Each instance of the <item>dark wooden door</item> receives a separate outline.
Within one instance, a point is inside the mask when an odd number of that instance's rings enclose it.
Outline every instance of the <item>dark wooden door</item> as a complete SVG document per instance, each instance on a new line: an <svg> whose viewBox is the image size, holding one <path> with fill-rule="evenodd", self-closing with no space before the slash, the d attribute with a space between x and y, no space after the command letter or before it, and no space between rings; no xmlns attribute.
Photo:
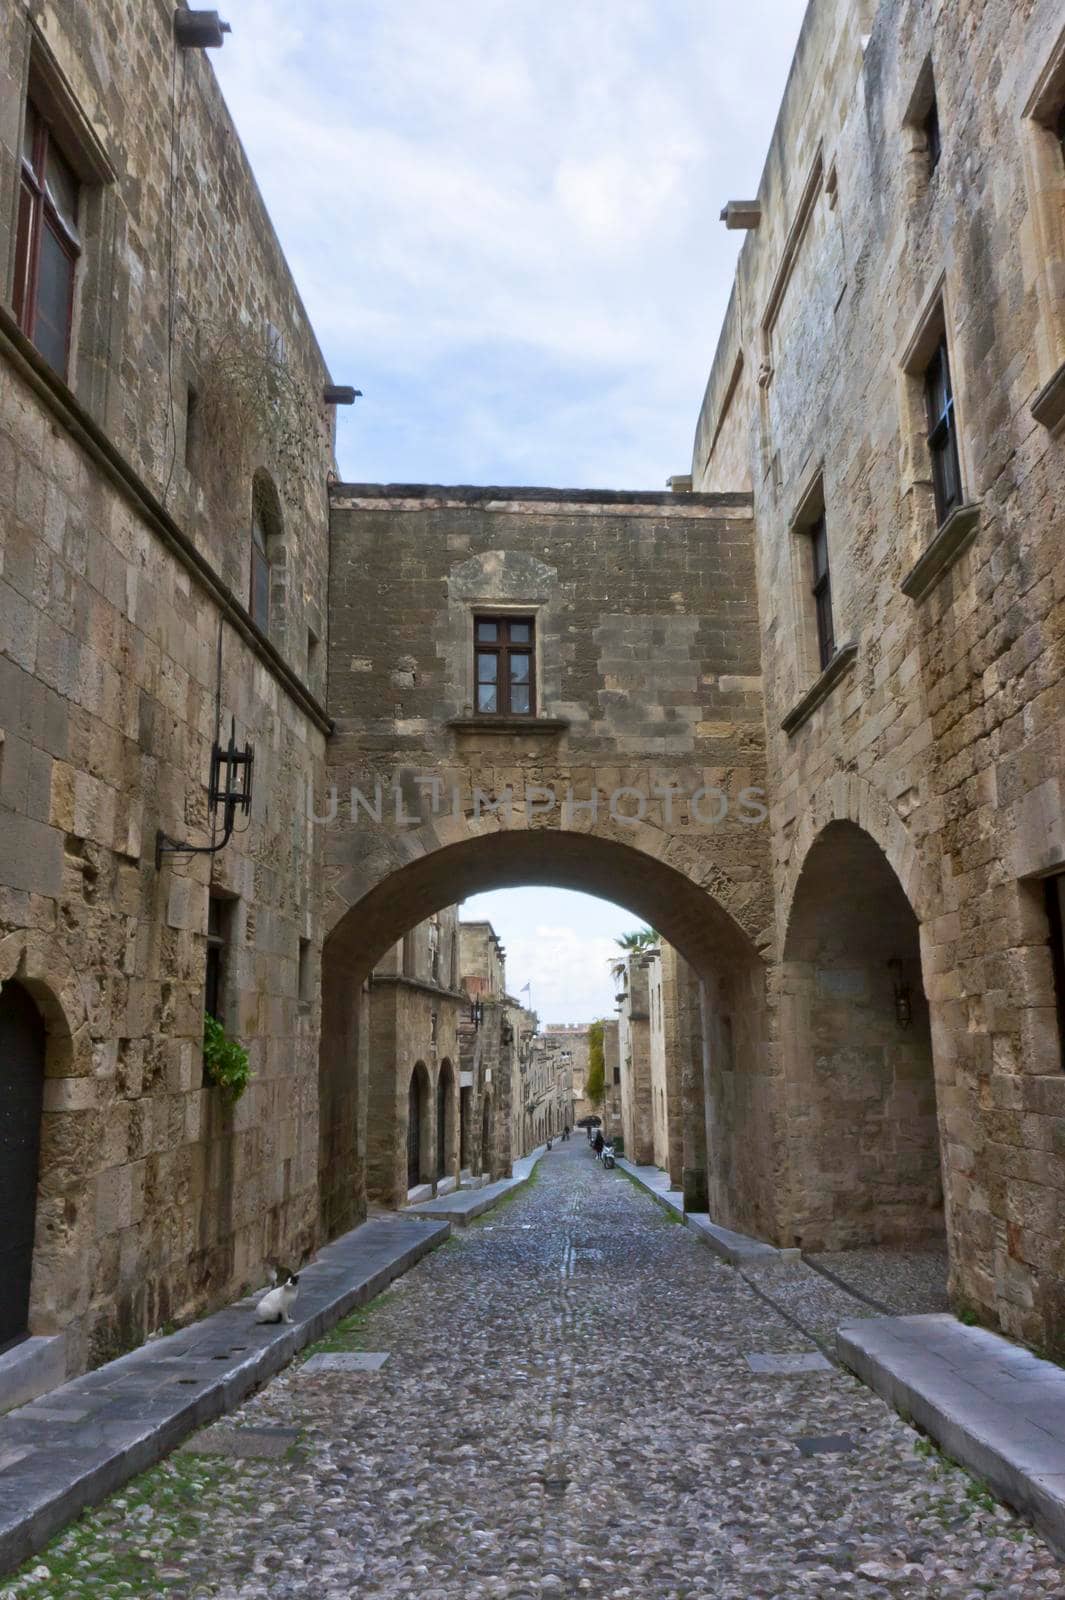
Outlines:
<svg viewBox="0 0 1065 1600"><path fill-rule="evenodd" d="M422 1095L421 1074L416 1069L410 1080L407 1129L407 1171L408 1189L416 1187L421 1181L421 1143Z"/></svg>
<svg viewBox="0 0 1065 1600"><path fill-rule="evenodd" d="M18 983L7 983L0 992L0 1220L0 1348L27 1334L36 1209L45 1054L45 1031L42 1018L30 995Z"/></svg>

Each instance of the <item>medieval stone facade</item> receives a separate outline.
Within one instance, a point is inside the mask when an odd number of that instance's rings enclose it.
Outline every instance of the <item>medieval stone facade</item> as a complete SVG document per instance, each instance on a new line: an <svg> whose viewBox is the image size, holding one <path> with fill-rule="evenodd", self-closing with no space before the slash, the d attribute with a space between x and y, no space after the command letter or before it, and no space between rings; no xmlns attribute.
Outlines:
<svg viewBox="0 0 1065 1600"><path fill-rule="evenodd" d="M460 1029L468 1013L468 998L460 983L460 943L457 912L454 907L442 910L409 931L375 968L369 983L369 1092L366 1127L366 1171L368 1197L394 1209L412 1200L448 1193L458 1185L462 1161Z"/></svg>
<svg viewBox="0 0 1065 1600"><path fill-rule="evenodd" d="M807 13L700 417L691 474L697 490L750 488L754 501L769 765L780 1023L789 1108L786 1138L797 1201L788 1242L851 1242L948 1229L955 1297L1011 1332L1061 1345L1065 1332L1063 1117L1061 876L1065 870L1063 628L1065 461L1059 424L1065 412L1065 37L1059 3L919 5L915 0L816 0ZM836 1107L832 1139L808 1138L820 1102Z"/></svg>
<svg viewBox="0 0 1065 1600"><path fill-rule="evenodd" d="M299 1260L319 1237L318 968L322 934L318 843L304 819L306 781L323 776L329 720L323 707L328 547L325 478L332 465L332 412L322 396L329 377L203 51L176 50L170 6L58 3L0 10L0 631L0 1056L26 1093L18 1109L39 1148L37 1186L21 1171L2 1208L20 1234L11 1319L0 1342L21 1330L59 1340L68 1372L117 1353L156 1328L261 1280L265 1259ZM221 833L206 793L213 742L229 740L256 747L252 809L218 855L156 855L156 835L203 847ZM213 1006L250 1053L252 1085L234 1108L205 1080L201 1050L207 964L213 966ZM268 415L260 402L276 379L279 409Z"/></svg>
<svg viewBox="0 0 1065 1600"><path fill-rule="evenodd" d="M374 999L393 991L393 1061L400 1053L403 939L451 929L446 909L481 889L548 882L618 899L664 936L659 968L628 971L629 1012L605 1030L608 1092L627 1097L632 1156L665 1165L691 1208L783 1245L835 1247L947 1235L956 1304L1018 1336L1065 1348L1065 1202L1063 684L1065 325L1065 43L1058 1L811 0L758 197L726 213L749 231L699 422L690 479L673 493L330 484L335 394L204 53L177 48L170 6L18 2L0 13L0 1057L30 1160L1 1162L5 1281L21 1285L0 1343L23 1332L55 1340L70 1373L260 1280L267 1259L295 1260L366 1215L368 1182L391 1204L403 1193L402 1097L373 1099ZM509 1170L533 1061L532 1023L496 976L462 958L429 981L455 1082L437 1121L430 1073L417 1176L436 1182ZM255 750L251 807L216 854L173 852L222 842L210 758L229 730ZM252 1082L235 1106L203 1075L204 1006L248 1049Z"/></svg>

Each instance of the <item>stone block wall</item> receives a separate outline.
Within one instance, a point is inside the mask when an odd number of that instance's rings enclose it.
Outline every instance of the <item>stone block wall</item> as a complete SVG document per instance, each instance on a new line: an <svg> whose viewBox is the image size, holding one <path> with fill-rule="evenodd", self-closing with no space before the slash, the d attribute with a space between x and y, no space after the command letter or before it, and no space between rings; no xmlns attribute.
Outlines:
<svg viewBox="0 0 1065 1600"><path fill-rule="evenodd" d="M1061 610L1065 468L1057 426L1065 336L1061 282L1065 170L1051 127L1065 99L1065 43L1060 5L1043 0L1019 8L988 0L929 6L910 0L814 0L808 12L759 191L761 226L747 238L697 432L692 475L697 490L754 490L779 951L785 948L803 866L818 837L834 822L861 828L883 855L920 925L921 983L928 1002L954 1290L958 1301L1012 1333L1060 1348L1065 1324L1060 1218L1065 1179L1046 1155L1064 1135L1065 1086L1040 875L1065 869L1061 784L1065 735ZM938 533L920 372L942 334L947 336L966 515ZM818 678L808 527L824 509L836 640L844 650L826 681ZM830 1143L830 1128L819 1120L795 1181L825 1196L813 1151ZM837 938L846 921L831 892L819 909L822 938ZM933 163L925 126L934 91L943 148ZM785 1072L795 1084L810 1070L809 1051L792 1050ZM817 1121L809 1100L798 1095L793 1114ZM871 887L863 912L874 923L880 906ZM832 1074L811 1079L816 1097Z"/></svg>
<svg viewBox="0 0 1065 1600"><path fill-rule="evenodd" d="M49 1028L30 1332L65 1334L70 1373L115 1354L166 1322L191 1316L263 1277L267 1259L298 1262L318 1240L319 855L304 809L307 780L321 784L328 724L307 659L308 629L324 634L326 559L325 477L332 460L331 420L319 402L327 373L203 53L174 57L171 6L58 3L3 9L0 33L0 980L17 979L36 999ZM27 87L62 123L83 179L83 238L69 384L53 373L17 331L11 312L18 159ZM287 476L274 439L233 439L229 471L216 483L185 450L186 393L212 323L259 332L268 320L308 395L310 449ZM156 831L201 845L212 840L206 788L216 720L227 737L230 723L256 749L254 807L218 856L155 858ZM224 900L223 1020L249 1049L252 1085L232 1110L204 1083L201 1053L209 889ZM274 572L285 593L269 638L248 617L252 474L269 470L285 503Z"/></svg>

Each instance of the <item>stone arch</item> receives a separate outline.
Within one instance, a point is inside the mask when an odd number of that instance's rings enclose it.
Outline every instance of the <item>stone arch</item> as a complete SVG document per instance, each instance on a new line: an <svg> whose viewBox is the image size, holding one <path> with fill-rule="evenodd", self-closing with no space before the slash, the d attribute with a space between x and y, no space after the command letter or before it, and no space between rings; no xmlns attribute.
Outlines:
<svg viewBox="0 0 1065 1600"><path fill-rule="evenodd" d="M796 831L784 874L779 902L780 946L782 951L798 881L813 844L831 822L849 822L865 831L874 840L889 863L920 923L926 922L932 900L919 848L900 816L878 790L859 774L839 772L822 784L808 800Z"/></svg>
<svg viewBox="0 0 1065 1600"><path fill-rule="evenodd" d="M320 1174L323 1232L336 1232L358 1218L350 1203L357 1191L360 1155L349 1121L336 1118L333 1107L348 1104L342 1085L357 1074L358 1006L361 984L385 951L432 912L486 889L527 883L571 887L623 903L680 951L700 980L711 983L713 1002L726 1013L728 1047L709 1056L708 1115L716 1124L716 1150L730 1149L731 1186L715 1196L719 1221L768 1238L782 1233L779 1152L782 1142L775 1047L768 1011L766 971L753 930L764 923L765 903L748 869L731 879L722 858L689 837L672 838L650 822L614 831L502 826L497 819L441 819L394 835L384 834L333 877L333 923L323 951L323 1027L320 1063Z"/></svg>
<svg viewBox="0 0 1065 1600"><path fill-rule="evenodd" d="M47 1035L46 1076L52 1078L89 1076L93 1071L93 1050L90 1036L85 996L79 976L53 940L32 932L16 931L0 940L0 984L14 978L31 994L44 1019Z"/></svg>
<svg viewBox="0 0 1065 1600"><path fill-rule="evenodd" d="M943 1239L943 1184L930 1013L923 987L919 920L896 867L871 832L851 820L834 818L821 829L805 854L789 905L780 972L780 1034L785 1085L794 1243L809 1249L833 1249Z"/></svg>

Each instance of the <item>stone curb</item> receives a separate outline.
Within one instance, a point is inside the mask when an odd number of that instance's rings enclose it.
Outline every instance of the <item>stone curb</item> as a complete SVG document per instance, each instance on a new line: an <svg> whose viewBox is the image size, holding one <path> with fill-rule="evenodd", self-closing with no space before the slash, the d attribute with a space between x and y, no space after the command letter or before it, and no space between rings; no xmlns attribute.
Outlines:
<svg viewBox="0 0 1065 1600"><path fill-rule="evenodd" d="M546 1152L546 1147L541 1147L513 1164L514 1176L487 1185L480 1189L456 1190L447 1195L406 1207L401 1215L444 1220L463 1228L487 1212L509 1194L528 1183L539 1161Z"/></svg>
<svg viewBox="0 0 1065 1600"><path fill-rule="evenodd" d="M714 1224L707 1213L685 1213L681 1191L668 1188L668 1178L657 1168L639 1166L620 1156L616 1163L664 1209L691 1229L702 1242L724 1261L734 1266L770 1265L798 1259L799 1251L783 1251L764 1242Z"/></svg>
<svg viewBox="0 0 1065 1600"><path fill-rule="evenodd" d="M293 1325L256 1325L252 1316L257 1296L249 1297L170 1336L154 1340L0 1418L0 1574L9 1572L37 1551L88 1506L96 1504L163 1457L195 1429L232 1409L355 1308L370 1300L450 1236L449 1224L395 1216L376 1217L321 1249L315 1262L303 1270Z"/></svg>
<svg viewBox="0 0 1065 1600"><path fill-rule="evenodd" d="M870 1319L837 1330L837 1350L840 1361L877 1394L934 1440L948 1457L984 1479L998 1497L1028 1517L1060 1555L1065 1555L1065 1370L987 1330L963 1325L947 1312L928 1315Z"/></svg>

